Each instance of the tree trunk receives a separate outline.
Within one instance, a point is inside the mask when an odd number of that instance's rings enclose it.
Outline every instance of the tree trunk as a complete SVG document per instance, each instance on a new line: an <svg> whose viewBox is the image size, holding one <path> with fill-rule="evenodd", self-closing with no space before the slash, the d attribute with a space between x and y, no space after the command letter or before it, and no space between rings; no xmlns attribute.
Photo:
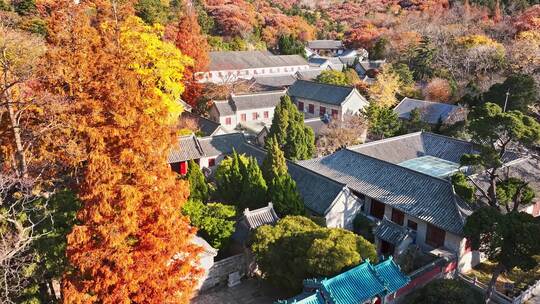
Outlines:
<svg viewBox="0 0 540 304"><path fill-rule="evenodd" d="M492 275L492 277L487 287L486 293L485 304L490 303L490 299L492 295L495 290L497 280L500 275L504 270L504 267L500 262L496 267Z"/></svg>
<svg viewBox="0 0 540 304"><path fill-rule="evenodd" d="M24 150L21 137L20 126L18 123L13 106L7 97L5 100L5 104L7 108L9 116L11 127L13 134L13 138L15 145L15 150L16 148L15 154L17 165L17 170L18 176L26 178L28 176L27 172L27 168L26 159L24 154Z"/></svg>

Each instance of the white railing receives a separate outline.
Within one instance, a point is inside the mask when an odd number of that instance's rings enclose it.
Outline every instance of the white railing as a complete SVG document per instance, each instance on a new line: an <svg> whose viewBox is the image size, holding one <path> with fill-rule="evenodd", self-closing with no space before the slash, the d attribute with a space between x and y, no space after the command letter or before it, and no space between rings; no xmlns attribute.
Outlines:
<svg viewBox="0 0 540 304"><path fill-rule="evenodd" d="M492 295L491 298L492 301L499 304L521 304L528 300L534 296L534 292L540 289L540 279L535 284L531 285L528 289L522 292L519 296L511 298L495 290ZM463 281L474 288L484 293L487 289L487 285L475 279L469 277L463 274L459 274L458 277Z"/></svg>

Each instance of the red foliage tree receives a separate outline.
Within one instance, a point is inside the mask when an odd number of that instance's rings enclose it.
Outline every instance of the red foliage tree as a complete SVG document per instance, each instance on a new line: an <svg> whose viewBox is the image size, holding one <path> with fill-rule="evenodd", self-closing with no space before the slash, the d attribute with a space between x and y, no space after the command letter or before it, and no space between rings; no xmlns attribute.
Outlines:
<svg viewBox="0 0 540 304"><path fill-rule="evenodd" d="M179 82L167 77L181 74L183 62L190 62L172 45L163 43L152 28L133 16L129 3L113 6L109 0L81 1L78 5L71 0L61 0L49 19L49 47L46 56L47 70L41 78L43 89L69 101L65 125L81 136L80 144L87 152L78 191L83 207L78 214L79 222L68 237L67 255L74 270L65 275L63 286L63 300L67 303L188 303L200 272L196 267L199 248L191 243L194 231L180 211L189 193L188 185L178 182L165 160L170 147L175 141L171 119L171 106L176 96L168 96L169 88L176 87L176 95L181 93Z"/></svg>
<svg viewBox="0 0 540 304"><path fill-rule="evenodd" d="M209 63L209 47L206 38L203 34L197 20L196 12L190 7L188 7L185 14L180 18L175 39L175 43L178 49L180 49L182 53L194 59L195 63L192 67L187 67L185 71L185 90L182 95L182 99L194 108L197 108L197 104L202 92L203 88L202 84L197 81L195 74L198 72L206 71Z"/></svg>
<svg viewBox="0 0 540 304"><path fill-rule="evenodd" d="M518 32L536 30L540 30L540 3L529 8L515 18L513 23Z"/></svg>
<svg viewBox="0 0 540 304"><path fill-rule="evenodd" d="M244 37L253 31L254 26L257 24L257 18L253 5L243 0L206 0L206 8L211 16L214 18L222 35L231 37L238 36Z"/></svg>

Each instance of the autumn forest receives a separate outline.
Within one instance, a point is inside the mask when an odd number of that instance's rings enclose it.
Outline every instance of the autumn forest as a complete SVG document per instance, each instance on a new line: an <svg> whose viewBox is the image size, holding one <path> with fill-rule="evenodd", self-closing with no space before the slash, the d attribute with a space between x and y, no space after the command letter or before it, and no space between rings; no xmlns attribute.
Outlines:
<svg viewBox="0 0 540 304"><path fill-rule="evenodd" d="M178 119L188 106L198 115L207 116L212 100L225 98L232 92L249 92L252 88L243 83L212 84L198 82L197 74L208 70L211 52L261 50L284 55L303 54L304 44L313 39L341 40L348 49L366 49L371 60L385 60L389 64L372 76L374 83L369 86L345 70L338 76L371 100L377 100L378 111L394 106L404 97L423 98L449 104L479 105L487 98L502 106L505 92L511 89L522 93L510 110L524 110L537 119L540 112L537 87L540 82L540 3L533 0L247 0L0 0L0 303L188 303L193 296L202 270L197 266L199 254L203 249L189 240L198 232L189 217L180 212L190 197L190 185L187 179L178 177L166 161L168 153L190 126L188 121ZM317 148L322 155L332 152L345 143L332 143L331 138L346 136L343 132L330 129ZM391 136L385 120L368 135L375 139ZM461 136L461 126L443 131L454 136ZM357 126L372 122L361 121L350 124ZM255 168L255 159L244 161Z"/></svg>

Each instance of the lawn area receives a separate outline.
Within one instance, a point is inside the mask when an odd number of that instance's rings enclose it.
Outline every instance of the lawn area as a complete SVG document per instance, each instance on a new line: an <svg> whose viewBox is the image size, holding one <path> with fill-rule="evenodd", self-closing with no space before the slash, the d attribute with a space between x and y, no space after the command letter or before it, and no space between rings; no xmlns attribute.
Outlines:
<svg viewBox="0 0 540 304"><path fill-rule="evenodd" d="M514 290L520 290L522 291L527 289L527 287L531 285L538 280L540 280L540 266L528 271L523 271L519 268L515 268L511 271L503 274L499 276L496 286L499 292L504 293L505 289L505 283L514 283ZM485 261L477 266L467 274L470 278L476 277L481 283L488 284L491 278L492 272L496 265L488 261Z"/></svg>

